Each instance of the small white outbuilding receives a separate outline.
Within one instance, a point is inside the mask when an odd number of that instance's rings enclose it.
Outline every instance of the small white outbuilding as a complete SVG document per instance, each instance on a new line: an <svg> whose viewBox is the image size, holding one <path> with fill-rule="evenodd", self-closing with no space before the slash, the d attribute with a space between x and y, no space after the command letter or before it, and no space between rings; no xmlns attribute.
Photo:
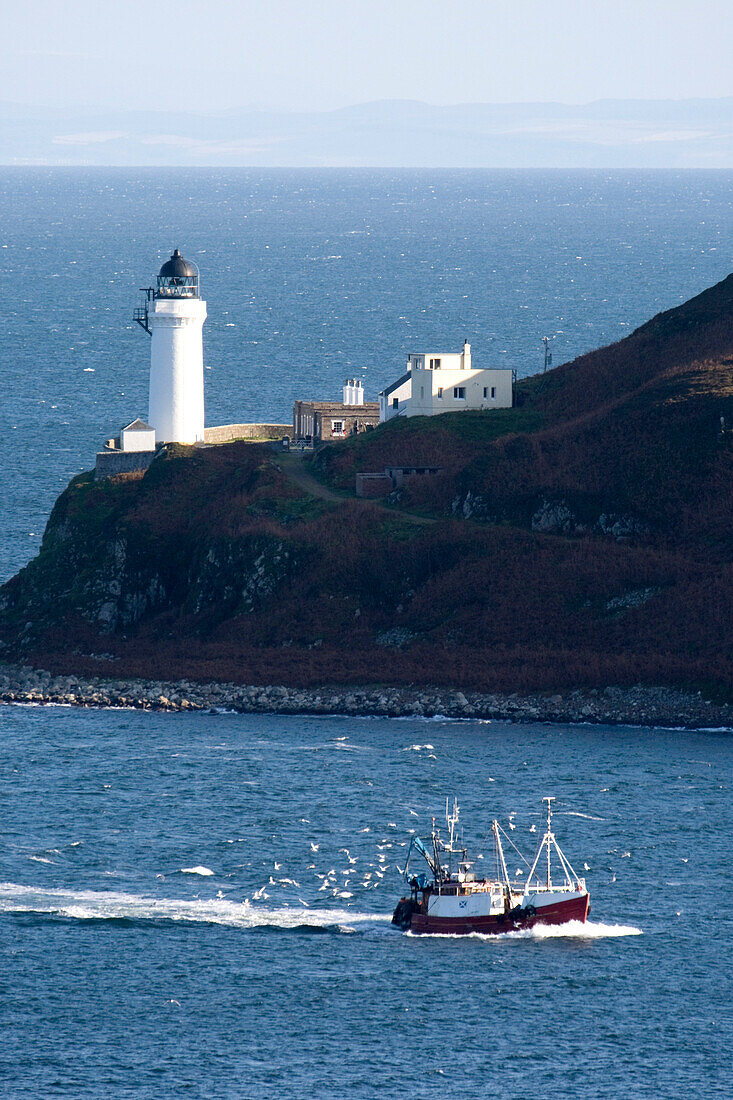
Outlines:
<svg viewBox="0 0 733 1100"><path fill-rule="evenodd" d="M156 437L155 429L141 419L138 418L120 430L119 449L128 452L134 452L155 451Z"/></svg>
<svg viewBox="0 0 733 1100"><path fill-rule="evenodd" d="M407 372L394 383L379 394L380 422L399 416L436 415L444 412L471 409L510 408L513 403L513 371L508 368L493 368L477 369L472 366L470 345L466 342L459 353L416 353L408 355Z"/></svg>

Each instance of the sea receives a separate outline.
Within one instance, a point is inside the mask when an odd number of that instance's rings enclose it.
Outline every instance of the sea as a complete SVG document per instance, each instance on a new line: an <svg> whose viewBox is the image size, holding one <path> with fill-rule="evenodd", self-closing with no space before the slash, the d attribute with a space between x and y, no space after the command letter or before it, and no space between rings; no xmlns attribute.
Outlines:
<svg viewBox="0 0 733 1100"><path fill-rule="evenodd" d="M0 705L0 1097L299 1097L319 1098L540 1096L597 1098L731 1097L733 1024L731 732L471 721L148 712ZM35 556L52 503L71 476L91 467L100 444L147 408L148 337L131 319L140 293L175 247L198 264L209 316L204 329L207 423L290 420L295 398L336 398L346 377L363 377L368 400L401 372L408 351L452 351L469 339L476 363L512 367L520 378L542 369L546 335L556 364L622 337L657 312L675 306L730 273L733 172L656 172L85 169L1 168L0 582ZM589 923L490 937L415 937L390 926L410 838L442 822L447 798L458 798L466 841L479 869L492 867L491 821L498 816L512 839L510 871L524 874L542 832L544 795L555 795L557 839L592 894Z"/></svg>

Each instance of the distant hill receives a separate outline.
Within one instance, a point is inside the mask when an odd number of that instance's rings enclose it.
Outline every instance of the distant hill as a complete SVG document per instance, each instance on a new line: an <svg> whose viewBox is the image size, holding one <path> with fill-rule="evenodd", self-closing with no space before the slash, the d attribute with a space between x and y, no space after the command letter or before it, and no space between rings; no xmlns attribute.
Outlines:
<svg viewBox="0 0 733 1100"><path fill-rule="evenodd" d="M704 687L730 694L733 678L730 625L733 620L733 276L688 302L653 319L624 340L521 383L515 409L398 420L320 451L310 463L311 474L344 496L331 501L313 493L278 451L244 442L206 449L170 447L144 473L95 482L90 473L75 478L54 506L38 557L0 590L1 656L72 672L315 686L331 684L415 684L504 691L557 690L641 683ZM385 506L353 498L355 473L391 464L440 466L440 473L409 481Z"/></svg>
<svg viewBox="0 0 733 1100"><path fill-rule="evenodd" d="M6 103L0 109L0 160L1 164L30 165L388 167L733 168L733 97L718 99L647 101L609 100L580 105L550 103L433 105L405 100L367 103L327 112L283 112L256 108L211 114L167 110L127 111L25 107Z"/></svg>

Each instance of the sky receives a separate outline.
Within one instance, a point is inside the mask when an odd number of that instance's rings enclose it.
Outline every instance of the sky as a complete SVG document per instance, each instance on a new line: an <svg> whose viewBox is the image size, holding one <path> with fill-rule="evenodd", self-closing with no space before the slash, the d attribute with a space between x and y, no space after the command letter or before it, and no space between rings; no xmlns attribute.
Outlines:
<svg viewBox="0 0 733 1100"><path fill-rule="evenodd" d="M733 95L733 0L381 0L121 0L0 0L0 101L38 106L152 109L215 112L253 107L282 110L328 111L373 100L410 99L434 104L532 102L586 103L599 99L717 98Z"/></svg>

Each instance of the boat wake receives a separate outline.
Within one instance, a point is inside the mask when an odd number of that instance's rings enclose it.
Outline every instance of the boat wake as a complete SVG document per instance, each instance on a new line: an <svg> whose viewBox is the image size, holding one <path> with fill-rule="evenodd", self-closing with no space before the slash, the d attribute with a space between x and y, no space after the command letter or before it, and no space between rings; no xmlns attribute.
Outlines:
<svg viewBox="0 0 733 1100"><path fill-rule="evenodd" d="M536 925L530 929L517 931L508 935L519 937L538 939L568 938L579 939L599 939L643 935L642 930L633 926L587 921L570 921L560 925Z"/></svg>
<svg viewBox="0 0 733 1100"><path fill-rule="evenodd" d="M477 939L499 943L505 943L509 941L561 939L589 940L643 935L642 929L632 926L588 921L584 922L575 920L558 925L548 925L538 924L530 928L496 934L470 933L460 935L441 933L421 933L413 937L417 939L438 938L454 940L459 939ZM407 936L415 935L408 931Z"/></svg>
<svg viewBox="0 0 733 1100"><path fill-rule="evenodd" d="M0 914L24 914L83 921L115 921L134 922L161 921L214 924L243 929L269 928L354 933L389 922L390 915L358 912L348 909L274 907L216 898L209 899L157 898L115 892L42 889L5 882L0 884Z"/></svg>

